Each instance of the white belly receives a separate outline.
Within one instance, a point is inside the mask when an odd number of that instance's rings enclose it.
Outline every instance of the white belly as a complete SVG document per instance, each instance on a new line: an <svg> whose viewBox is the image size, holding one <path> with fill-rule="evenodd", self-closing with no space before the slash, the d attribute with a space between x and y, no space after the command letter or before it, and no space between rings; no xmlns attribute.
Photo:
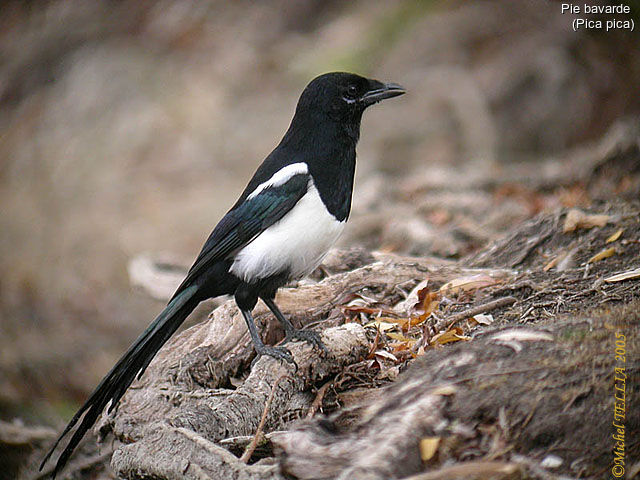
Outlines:
<svg viewBox="0 0 640 480"><path fill-rule="evenodd" d="M307 192L289 213L258 236L236 254L230 272L247 282L255 281L286 270L290 272L292 279L298 279L308 274L318 266L327 252L336 242L344 227L346 221L340 222L327 211L314 185L310 182Z"/></svg>

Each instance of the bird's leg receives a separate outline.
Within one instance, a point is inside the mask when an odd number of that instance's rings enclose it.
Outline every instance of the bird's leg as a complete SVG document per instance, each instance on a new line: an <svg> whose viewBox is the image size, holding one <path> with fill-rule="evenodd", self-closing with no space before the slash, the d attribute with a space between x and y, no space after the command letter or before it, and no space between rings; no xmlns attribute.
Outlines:
<svg viewBox="0 0 640 480"><path fill-rule="evenodd" d="M250 310L240 309L246 322L257 356L253 363L263 355L267 355L279 360L282 360L292 364L297 367L292 355L285 347L275 347L264 345L258 333Z"/></svg>
<svg viewBox="0 0 640 480"><path fill-rule="evenodd" d="M326 348L323 343L318 333L314 331L306 329L296 329L293 325L282 313L275 303L273 299L265 296L261 298L277 319L283 326L285 330L285 343L293 339L298 339L304 341L321 350L326 352Z"/></svg>

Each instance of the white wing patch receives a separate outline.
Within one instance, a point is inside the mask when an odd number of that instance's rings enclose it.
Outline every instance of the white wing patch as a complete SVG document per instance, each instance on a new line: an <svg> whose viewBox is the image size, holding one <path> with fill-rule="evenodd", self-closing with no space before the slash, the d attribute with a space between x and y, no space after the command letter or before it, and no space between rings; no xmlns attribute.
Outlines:
<svg viewBox="0 0 640 480"><path fill-rule="evenodd" d="M260 184L247 198L248 200L253 198L265 189L269 187L276 187L285 184L292 176L299 174L308 174L308 169L307 164L302 162L289 165L279 170L268 180Z"/></svg>
<svg viewBox="0 0 640 480"><path fill-rule="evenodd" d="M236 254L230 272L247 282L255 281L288 270L293 279L301 278L313 271L321 262L327 252L336 242L343 230L346 221L339 222L326 208L312 180L310 178L307 192L285 216L259 235Z"/></svg>

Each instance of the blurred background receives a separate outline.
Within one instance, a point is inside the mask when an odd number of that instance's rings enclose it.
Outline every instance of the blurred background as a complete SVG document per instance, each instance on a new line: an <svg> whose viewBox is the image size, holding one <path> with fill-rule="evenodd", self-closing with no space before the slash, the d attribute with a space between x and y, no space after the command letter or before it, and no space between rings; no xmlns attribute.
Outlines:
<svg viewBox="0 0 640 480"><path fill-rule="evenodd" d="M320 1L99 1L67 0L35 2L3 2L0 14L0 420L22 419L27 423L60 426L165 303L131 286L126 265L140 254L165 254L189 264L217 221L235 201L254 169L277 143L288 126L300 92L311 78L327 71L346 70L405 85L408 95L368 110L363 121L352 219L341 244L418 255L459 259L534 213L564 205L590 205L594 192L566 176L572 158L614 137L620 125L633 124L640 109L639 34L626 31L571 31L571 16L560 14L560 3L536 1ZM610 187L616 195L636 197L639 185L619 182ZM569 178L561 186L544 186L541 176Z"/></svg>

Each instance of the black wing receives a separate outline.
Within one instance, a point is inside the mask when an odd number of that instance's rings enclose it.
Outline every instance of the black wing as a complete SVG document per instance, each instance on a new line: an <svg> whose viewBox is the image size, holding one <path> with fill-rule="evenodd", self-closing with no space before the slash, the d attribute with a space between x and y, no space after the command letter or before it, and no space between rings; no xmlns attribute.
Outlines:
<svg viewBox="0 0 640 480"><path fill-rule="evenodd" d="M227 213L214 229L205 243L199 255L182 283L175 292L172 299L187 287L192 284L215 263L226 258L249 243L262 232L285 216L306 193L310 178L308 174L295 174L283 184L276 186L269 186L265 188L256 195L245 200Z"/></svg>

